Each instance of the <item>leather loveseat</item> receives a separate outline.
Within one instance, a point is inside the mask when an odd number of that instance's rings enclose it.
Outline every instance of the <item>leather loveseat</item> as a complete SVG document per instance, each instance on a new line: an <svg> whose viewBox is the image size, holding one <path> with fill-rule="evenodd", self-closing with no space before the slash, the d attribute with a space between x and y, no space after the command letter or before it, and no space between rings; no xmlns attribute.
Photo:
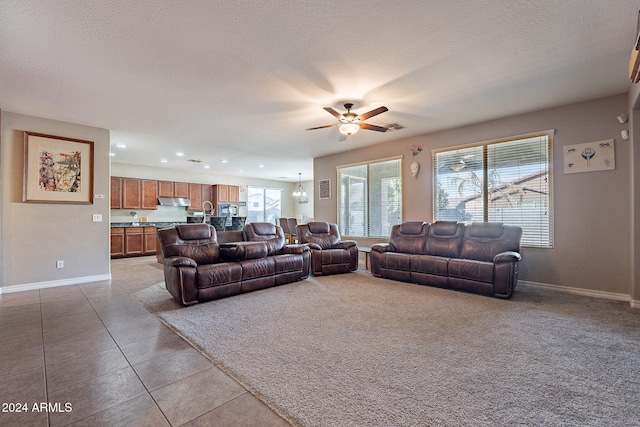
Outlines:
<svg viewBox="0 0 640 427"><path fill-rule="evenodd" d="M473 223L466 226L461 223L443 221L434 223L416 222L407 222L393 226L388 244L373 244L370 255L371 271L374 276L419 284L459 290L503 298L510 298L513 294L518 278L518 264L521 259L520 246L522 231L520 227L504 225L500 223Z"/></svg>
<svg viewBox="0 0 640 427"><path fill-rule="evenodd" d="M237 233L234 237L246 239L238 242L218 243L216 229L208 224L194 224L178 225L172 228L157 230L164 259L163 265L166 287L173 297L184 306L292 282L308 278L310 270L310 253L307 245L285 245L284 235L280 227L267 223L246 224L244 233Z"/></svg>
<svg viewBox="0 0 640 427"><path fill-rule="evenodd" d="M297 225L297 232L298 238L301 244L307 244L311 251L311 267L313 275L324 275L346 273L358 269L358 251L357 242L352 240L341 240L337 225L324 222L310 222L305 224Z"/></svg>

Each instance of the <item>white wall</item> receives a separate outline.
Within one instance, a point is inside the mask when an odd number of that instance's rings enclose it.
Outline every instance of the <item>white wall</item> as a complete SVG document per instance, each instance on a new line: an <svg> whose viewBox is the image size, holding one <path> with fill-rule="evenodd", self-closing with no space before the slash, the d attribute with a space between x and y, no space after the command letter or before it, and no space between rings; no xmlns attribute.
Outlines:
<svg viewBox="0 0 640 427"><path fill-rule="evenodd" d="M2 179L0 226L2 236L0 258L2 288L15 287L27 288L31 286L102 280L109 277L109 161L110 130L78 125L2 111L0 149L0 175ZM95 198L93 205L23 203L24 131L94 141L94 193L104 195L102 199ZM92 214L102 214L103 222L92 223ZM64 269L55 268L58 260L64 260Z"/></svg>

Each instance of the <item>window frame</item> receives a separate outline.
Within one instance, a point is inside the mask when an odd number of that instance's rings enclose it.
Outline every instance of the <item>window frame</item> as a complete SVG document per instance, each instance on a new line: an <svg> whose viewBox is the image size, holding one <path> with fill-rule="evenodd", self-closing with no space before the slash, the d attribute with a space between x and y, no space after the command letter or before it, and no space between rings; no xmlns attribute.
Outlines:
<svg viewBox="0 0 640 427"><path fill-rule="evenodd" d="M492 170L489 162L488 153L490 145L495 147L501 144L515 143L538 137L547 137L546 153L547 159L546 168L548 193L547 197L548 205L547 213L549 217L548 222L548 232L547 239L542 243L528 243L524 237L522 247L541 249L554 249L554 216L553 183L553 137L556 131L552 129L533 133L519 135L463 145L432 150L432 217L434 221L438 221L438 213L439 209L438 202L440 190L438 186L438 167L436 155L445 153L477 148L481 148L483 155L480 179L483 193L479 196L482 200L482 222L487 222L490 214L489 197L489 190L490 182L489 175ZM534 235L538 239L543 233ZM472 222L463 220L459 222ZM518 225L511 222L509 224Z"/></svg>
<svg viewBox="0 0 640 427"><path fill-rule="evenodd" d="M374 238L389 237L389 235L379 236L371 234L372 224L372 218L376 217L371 215L372 204L370 202L372 198L370 190L371 185L369 173L369 170L372 165L393 161L398 161L398 172L400 199L398 207L400 216L398 223L402 223L404 212L403 183L403 155L395 156L336 166L337 197L336 210L337 224L341 234L346 237L361 238ZM366 200L366 212L364 212L364 235L351 234L343 232L346 225L342 224L342 217L341 212L343 193L341 175L341 170L348 168L356 167L359 166L367 166L367 176L363 180L365 184L364 192Z"/></svg>

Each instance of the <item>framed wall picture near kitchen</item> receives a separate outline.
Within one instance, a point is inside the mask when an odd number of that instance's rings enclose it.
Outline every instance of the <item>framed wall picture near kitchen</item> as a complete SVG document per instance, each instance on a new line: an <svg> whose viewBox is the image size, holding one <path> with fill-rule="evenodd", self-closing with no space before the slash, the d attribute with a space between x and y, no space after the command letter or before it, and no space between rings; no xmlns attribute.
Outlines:
<svg viewBox="0 0 640 427"><path fill-rule="evenodd" d="M24 169L23 202L42 203L93 204L94 142L76 139L30 132L24 132Z"/></svg>

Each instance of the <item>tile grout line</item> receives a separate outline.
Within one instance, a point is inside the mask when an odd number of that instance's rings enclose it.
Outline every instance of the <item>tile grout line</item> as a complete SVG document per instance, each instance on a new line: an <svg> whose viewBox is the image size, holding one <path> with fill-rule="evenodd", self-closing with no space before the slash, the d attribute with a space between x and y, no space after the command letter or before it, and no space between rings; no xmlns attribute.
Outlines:
<svg viewBox="0 0 640 427"><path fill-rule="evenodd" d="M87 296L81 286L80 289L105 328L110 337L112 338L118 349L127 362L129 366L140 382L144 389L148 395L152 400L164 418L170 426L172 425L164 412L160 407L148 388L133 366L130 360L122 350L120 345L113 335L111 331L105 323L103 319L97 311L93 303ZM111 409L116 406L131 401L141 396L135 396L133 398L115 405L109 408L105 408L105 409L95 414L92 414L84 419L97 414ZM131 297L129 293L125 292L127 296ZM109 286L113 286L111 282Z"/></svg>

